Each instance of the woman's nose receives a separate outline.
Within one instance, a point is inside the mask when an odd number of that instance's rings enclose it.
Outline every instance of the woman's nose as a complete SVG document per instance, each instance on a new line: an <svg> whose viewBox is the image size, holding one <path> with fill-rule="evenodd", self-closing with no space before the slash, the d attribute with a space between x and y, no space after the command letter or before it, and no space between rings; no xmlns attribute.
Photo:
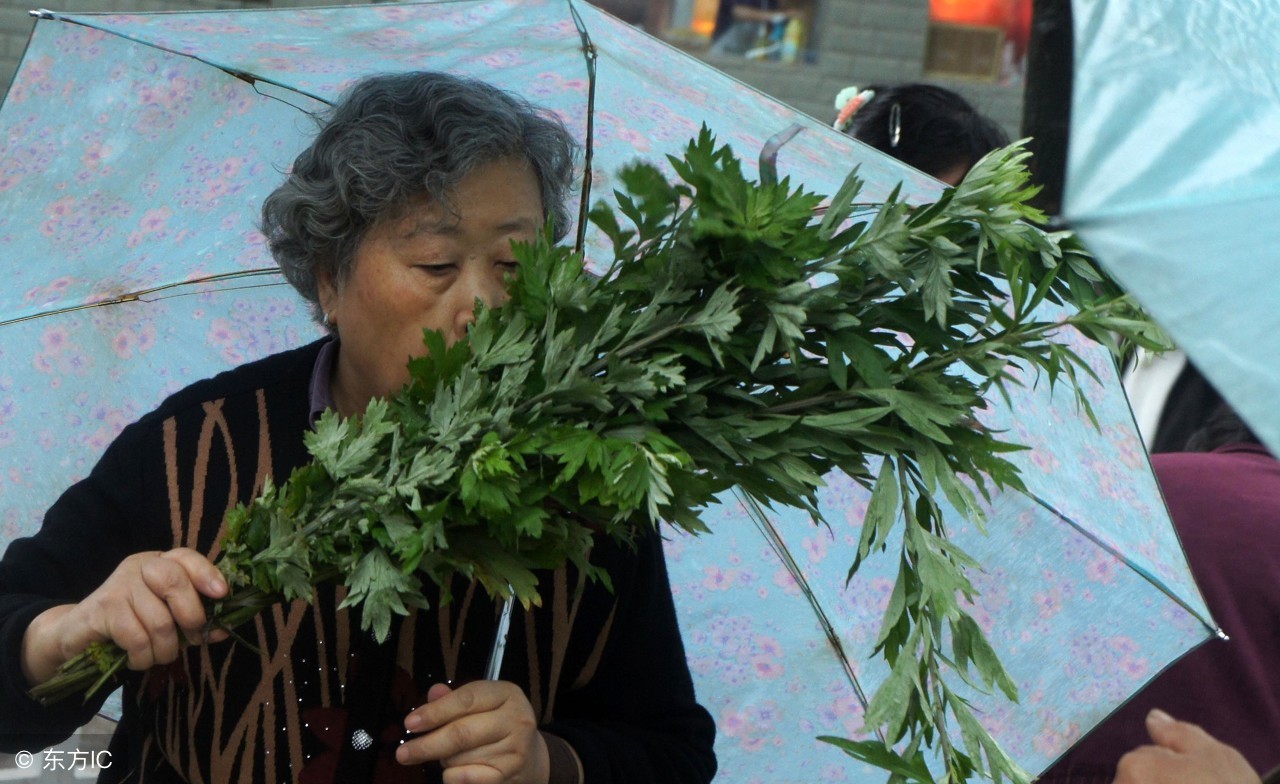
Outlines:
<svg viewBox="0 0 1280 784"><path fill-rule="evenodd" d="M455 325L457 339L463 336L475 317L475 306L477 301L482 302L486 308L498 307L507 299L505 279L500 267L492 270L478 269L479 265L475 265L458 281L463 284L459 296Z"/></svg>

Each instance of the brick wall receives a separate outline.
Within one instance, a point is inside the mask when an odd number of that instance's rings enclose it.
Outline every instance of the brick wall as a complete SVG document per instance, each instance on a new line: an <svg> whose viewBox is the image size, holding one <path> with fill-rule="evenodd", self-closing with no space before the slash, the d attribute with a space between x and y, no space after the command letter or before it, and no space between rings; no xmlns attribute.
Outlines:
<svg viewBox="0 0 1280 784"><path fill-rule="evenodd" d="M850 84L893 83L923 80L922 65L928 18L928 0L819 0L815 28L818 32L814 63L793 64L751 61L738 57L708 55L705 59L739 79L824 122L834 117L833 100L837 92ZM51 0L53 10L69 12L100 11L148 11L283 6L329 5L360 0ZM1015 139L1020 125L1022 96L1020 87L979 83L932 80L958 91L981 111L1002 124ZM28 12L36 0L0 0L0 89L6 89L15 71L34 22Z"/></svg>

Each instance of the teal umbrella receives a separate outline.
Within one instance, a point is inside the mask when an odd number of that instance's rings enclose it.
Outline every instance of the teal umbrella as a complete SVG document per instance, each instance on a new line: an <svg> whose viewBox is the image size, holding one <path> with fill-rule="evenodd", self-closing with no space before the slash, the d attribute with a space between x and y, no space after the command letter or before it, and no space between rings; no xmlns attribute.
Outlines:
<svg viewBox="0 0 1280 784"><path fill-rule="evenodd" d="M1074 0L1075 70L1063 216L1105 267L1143 303L1189 357L1273 450L1280 449L1280 417L1273 402L1280 391L1280 342L1275 325L1273 297L1280 266L1276 253L1280 232L1280 6L1246 0L1155 0L1148 2Z"/></svg>
<svg viewBox="0 0 1280 784"><path fill-rule="evenodd" d="M638 156L664 165L705 123L750 165L771 138L799 127L777 154L777 172L820 192L834 193L856 163L869 201L885 198L896 186L918 202L934 199L942 185L590 7L562 0L461 0L453 2L162 14L42 16L0 115L0 257L7 284L0 293L0 541L29 534L60 490L86 473L110 438L172 390L220 370L309 339L316 333L296 295L277 277L255 225L256 210L315 127L308 117L353 80L371 72L427 68L475 76L512 90L557 113L592 152L582 200L608 196L616 170ZM1009 403L993 400L989 420L1034 447L1021 464L1036 497L999 497L991 511L992 537L968 529L953 532L984 564L977 614L1021 688L1020 706L975 694L985 721L1027 769L1043 765L1169 661L1208 635L1207 612L1191 581L1105 354L1080 343L1103 383L1090 391L1101 425L1095 430L1065 396L1033 384ZM843 581L867 499L859 486L833 476L823 505L840 525L827 532L788 512L752 516L730 497L706 516L716 535L670 543L672 577L700 695L718 720L721 781L881 780L814 736L858 734L863 699L884 677L867 657L894 558L872 558L847 587ZM602 236L581 234L588 263L609 258Z"/></svg>

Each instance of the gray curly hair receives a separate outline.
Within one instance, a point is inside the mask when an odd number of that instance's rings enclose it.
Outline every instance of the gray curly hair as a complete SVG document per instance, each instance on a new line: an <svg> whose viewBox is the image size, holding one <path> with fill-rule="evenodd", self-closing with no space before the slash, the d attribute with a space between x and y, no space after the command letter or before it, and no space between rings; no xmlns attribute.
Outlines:
<svg viewBox="0 0 1280 784"><path fill-rule="evenodd" d="M322 272L340 284L349 278L357 249L369 230L382 221L399 217L410 204L424 197L451 210L450 195L457 184L478 166L507 157L525 158L532 167L540 184L542 204L558 241L571 227L567 198L574 185L575 141L563 125L522 99L486 83L435 72L414 72L368 76L350 87L331 110L318 118L322 127L311 145L297 157L286 181L267 197L262 207L262 228L271 253L288 281L311 304L314 318L323 324L317 283Z"/></svg>

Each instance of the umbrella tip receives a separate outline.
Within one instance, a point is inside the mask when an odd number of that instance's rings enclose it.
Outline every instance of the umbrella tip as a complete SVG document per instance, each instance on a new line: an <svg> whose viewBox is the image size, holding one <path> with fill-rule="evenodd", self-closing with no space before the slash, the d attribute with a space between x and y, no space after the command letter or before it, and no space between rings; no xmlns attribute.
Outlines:
<svg viewBox="0 0 1280 784"><path fill-rule="evenodd" d="M1215 629L1216 635L1220 640L1225 641L1230 641L1230 637L1219 627Z"/></svg>
<svg viewBox="0 0 1280 784"><path fill-rule="evenodd" d="M40 9L34 9L29 11L29 15L38 19L51 19L55 18L55 14L51 11L42 8Z"/></svg>

